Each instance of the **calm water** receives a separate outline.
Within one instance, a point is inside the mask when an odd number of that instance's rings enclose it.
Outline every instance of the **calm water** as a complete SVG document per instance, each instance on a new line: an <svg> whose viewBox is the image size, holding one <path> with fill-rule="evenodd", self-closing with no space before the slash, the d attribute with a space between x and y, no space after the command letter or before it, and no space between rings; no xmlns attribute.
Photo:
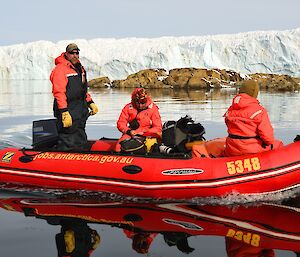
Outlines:
<svg viewBox="0 0 300 257"><path fill-rule="evenodd" d="M51 220L57 225L47 223L47 217L54 216L64 217L64 222L73 226L78 226L78 220L86 220L90 228L95 229L101 237L101 243L91 256L136 256L140 255L132 249L132 240L125 235L124 228L137 231L141 229L151 232L158 232L151 245L147 256L187 256L175 246L169 246L164 238L169 237L169 243L184 238L187 233L194 235L187 239L190 247L195 248L188 256L226 256L224 235L230 230L231 235L239 231L246 234L242 237L248 246L256 240L248 239L255 234L259 235L261 240L260 245L287 250L276 250L276 256L296 256L293 251L300 248L300 241L299 214L299 203L293 204L294 208L289 212L285 212L289 208L281 207L268 211L261 207L247 207L249 215L239 211L238 207L230 208L226 217L231 219L237 218L240 222L224 220L224 211L221 207L213 212L213 218L202 215L208 211L198 206L191 208L184 205L174 211L169 208L160 209L161 207L152 204L128 206L117 204L115 208L109 207L97 199L96 203L89 200L82 203L82 199L74 199L71 204L60 203L55 205L49 200L44 199L44 203L40 205L33 205L29 197L37 197L36 193L32 195L22 192L16 193L0 191L1 202L0 215L1 228L0 235L1 257L32 256L52 257L57 255L55 236L60 233L62 225L61 221ZM1 81L0 86L0 148L7 146L30 146L32 120L42 119L52 117L52 100L50 84L46 81ZM206 139L227 135L222 116L230 104L236 90L230 89L223 89L216 91L189 91L155 90L151 91L152 97L159 107L163 121L170 120L175 120L187 114L191 115L195 120L202 123L206 129ZM300 134L300 93L270 93L262 92L259 96L261 103L268 109L270 117L275 129L275 135L286 143L291 142L296 134ZM119 134L115 127L121 108L130 100L130 90L116 90L107 89L99 91L91 91L94 100L100 108L100 112L95 116L90 118L87 125L87 131L89 138L112 137L118 137ZM249 230L253 234L247 234L242 222L253 222L261 226L265 225L268 231ZM283 233L294 233L298 239L291 244L286 235L279 239L274 233L279 231ZM290 220L295 221L292 232L276 226L280 223L285 224L285 220L288 225ZM24 212L30 214L33 209L37 210L40 215L25 217ZM162 233L161 229L175 232L176 237L172 234ZM231 199L222 199L220 203L228 204ZM257 217L253 214L256 210L264 215ZM133 222L131 218L143 218L141 220ZM280 221L274 218L278 212L278 218L285 217ZM274 232L268 230L273 227L279 229ZM286 197L293 196L293 193L287 193ZM275 200L281 196L273 196ZM106 225L113 222L114 226ZM77 217L75 221L71 219Z"/></svg>

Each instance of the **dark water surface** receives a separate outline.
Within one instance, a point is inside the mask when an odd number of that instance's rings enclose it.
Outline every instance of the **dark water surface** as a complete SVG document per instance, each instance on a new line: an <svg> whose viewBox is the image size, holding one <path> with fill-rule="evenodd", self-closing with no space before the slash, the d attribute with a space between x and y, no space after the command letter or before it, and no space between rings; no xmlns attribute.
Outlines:
<svg viewBox="0 0 300 257"><path fill-rule="evenodd" d="M296 192L287 192L283 194L268 196L273 204L262 204L260 201L259 206L227 206L231 202L245 203L248 199L238 199L234 196L216 200L212 199L202 202L173 204L148 202L143 204L135 199L121 199L117 197L96 197L87 199L87 195L74 199L64 195L24 192L0 191L0 241L1 257L31 256L58 257L57 248L66 249L61 244L63 236L61 231L74 231L76 238L82 237L81 244L77 240L76 247L86 252L90 249L91 229L96 230L102 240L90 256L142 256L132 248L132 241L129 237L135 238L134 249L140 247L147 236L154 237L146 256L186 256L186 252L191 251L188 256L227 256L224 237L235 238L236 246L245 251L258 250L257 246L278 249L275 256L297 256L293 251L300 250L300 216L299 201L294 200L288 203L282 202L283 198L293 198ZM50 84L46 81L1 81L0 86L0 148L8 146L30 146L32 120L44 119L52 117L52 100ZM152 90L151 95L160 108L163 121L178 119L186 114L190 115L197 121L202 123L206 129L206 139L227 135L222 116L230 104L235 92L232 88L213 91L192 91ZM300 93L272 93L262 92L259 96L261 103L267 108L277 136L286 143L291 142L297 133L300 134ZM122 91L108 89L99 91L90 91L101 112L90 118L87 125L88 138L117 137L120 136L115 127L121 108L130 100L130 89ZM86 256L80 253L76 256Z"/></svg>

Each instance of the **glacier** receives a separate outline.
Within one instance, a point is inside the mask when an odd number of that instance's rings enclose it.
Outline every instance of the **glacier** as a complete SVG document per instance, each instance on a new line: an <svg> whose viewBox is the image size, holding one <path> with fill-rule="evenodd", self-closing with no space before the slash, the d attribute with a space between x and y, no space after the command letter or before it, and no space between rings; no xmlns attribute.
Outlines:
<svg viewBox="0 0 300 257"><path fill-rule="evenodd" d="M48 41L41 41L0 47L0 80L40 80L49 79L50 72L54 66L54 59L64 51L67 44L71 42L77 43L80 49L80 59L88 73L88 79L106 76L112 80L125 79L128 75L144 69L155 68L162 68L168 71L174 68L181 68L190 67L211 69L215 68L233 70L242 74L264 73L287 74L296 77L300 76L300 27L292 30L280 31L258 31L243 33L223 35L147 38L124 38L120 39L110 38L65 40L55 43Z"/></svg>

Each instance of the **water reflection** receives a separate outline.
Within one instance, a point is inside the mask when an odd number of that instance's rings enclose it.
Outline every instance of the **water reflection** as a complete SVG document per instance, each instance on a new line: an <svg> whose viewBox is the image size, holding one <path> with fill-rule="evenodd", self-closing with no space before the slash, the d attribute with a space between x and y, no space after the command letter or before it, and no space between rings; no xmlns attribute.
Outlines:
<svg viewBox="0 0 300 257"><path fill-rule="evenodd" d="M159 105L163 120L178 119L182 115L189 114L199 121L209 120L214 121L223 122L223 114L230 105L233 97L236 93L236 90L232 88L225 88L221 89L201 90L194 90L156 89L149 90L153 100ZM31 116L32 119L35 116L52 116L52 107L53 101L51 91L51 85L49 81L16 81L0 81L0 118L8 118L12 116ZM300 92L288 92L284 93L268 92L261 91L258 98L267 109L270 114L273 123L280 122L281 127L284 123L297 122L298 125L300 121L300 115L299 111L300 103L299 99L300 97ZM106 124L115 123L122 108L130 99L132 89L111 89L92 89L90 90L94 100L100 107L100 113L91 119L91 121L105 122Z"/></svg>
<svg viewBox="0 0 300 257"><path fill-rule="evenodd" d="M259 206L225 206L197 205L178 203L161 203L163 204L102 201L90 199L56 199L34 198L7 198L0 200L0 207L8 211L22 213L27 217L33 217L39 220L44 220L51 226L58 226L61 230L54 236L59 257L66 256L89 256L98 248L105 247L105 229L91 229L92 224L100 224L121 231L128 238L127 243L131 245L132 251L142 254L155 252L153 243L161 238L164 245L177 250L178 254L191 254L196 257L201 255L201 249L190 240L198 236L216 236L224 238L222 245L226 250L229 257L238 256L273 256L273 249L279 249L289 251L295 256L295 252L300 252L300 198L281 204L264 203ZM114 244L118 246L118 238L114 238Z"/></svg>

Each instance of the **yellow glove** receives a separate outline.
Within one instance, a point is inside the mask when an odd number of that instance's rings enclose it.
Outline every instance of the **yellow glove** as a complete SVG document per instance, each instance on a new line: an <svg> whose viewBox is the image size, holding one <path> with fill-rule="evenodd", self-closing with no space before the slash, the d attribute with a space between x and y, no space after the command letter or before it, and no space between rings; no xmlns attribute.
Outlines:
<svg viewBox="0 0 300 257"><path fill-rule="evenodd" d="M92 241L92 249L93 249L95 250L98 246L100 243L101 239L98 233L96 232L98 231L92 230L92 235L91 233Z"/></svg>
<svg viewBox="0 0 300 257"><path fill-rule="evenodd" d="M62 113L62 119L63 127L66 128L71 127L72 125L72 118L69 112L67 111L66 111Z"/></svg>
<svg viewBox="0 0 300 257"><path fill-rule="evenodd" d="M74 231L70 230L67 230L64 235L64 239L66 248L66 252L69 253L73 252L75 248L75 238Z"/></svg>
<svg viewBox="0 0 300 257"><path fill-rule="evenodd" d="M96 103L91 103L89 106L90 110L91 108L90 115L95 115L98 111L98 107L94 104Z"/></svg>

